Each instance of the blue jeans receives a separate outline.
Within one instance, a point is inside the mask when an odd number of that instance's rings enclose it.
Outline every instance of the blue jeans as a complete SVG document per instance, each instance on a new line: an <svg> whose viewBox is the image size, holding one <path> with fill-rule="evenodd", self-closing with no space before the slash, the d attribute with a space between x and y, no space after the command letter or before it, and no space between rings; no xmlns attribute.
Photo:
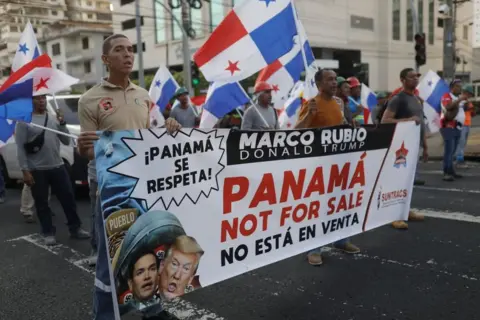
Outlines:
<svg viewBox="0 0 480 320"><path fill-rule="evenodd" d="M0 167L0 198L4 198L5 196L5 183L2 170L2 167Z"/></svg>
<svg viewBox="0 0 480 320"><path fill-rule="evenodd" d="M466 146L467 143L470 130L470 126L463 126L461 132L461 134L456 151L456 157L457 161L461 163L464 162L464 150Z"/></svg>
<svg viewBox="0 0 480 320"><path fill-rule="evenodd" d="M91 245L93 253L94 253L98 252L97 247L97 241L96 226L95 228L96 223L95 216L96 216L98 211L97 208L97 197L96 192L97 194L98 185L96 181L92 179L89 179L89 195L90 199L91 219Z"/></svg>
<svg viewBox="0 0 480 320"><path fill-rule="evenodd" d="M443 167L444 174L455 175L455 172L453 163L454 155L460 139L461 131L455 128L441 128L440 131L444 141Z"/></svg>

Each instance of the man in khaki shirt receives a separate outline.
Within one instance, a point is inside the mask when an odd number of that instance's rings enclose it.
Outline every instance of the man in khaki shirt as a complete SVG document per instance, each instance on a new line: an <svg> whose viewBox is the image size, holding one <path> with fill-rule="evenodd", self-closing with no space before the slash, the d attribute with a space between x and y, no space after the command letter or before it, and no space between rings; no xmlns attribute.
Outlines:
<svg viewBox="0 0 480 320"><path fill-rule="evenodd" d="M119 34L114 34L106 39L103 44L103 53L102 57L104 64L109 68L109 76L100 83L85 93L80 99L78 111L82 133L78 140L78 149L80 154L94 160L94 143L99 138L96 131L113 130L125 130L144 129L149 127L149 111L152 104L147 91L133 84L129 79L133 66L134 56L132 44L126 36ZM115 319L114 305L111 292L107 252L105 240L103 218L100 207L100 202L97 196L94 216L95 218L96 239L98 251L98 260L96 266L96 272L94 298L93 315L94 320L107 320ZM91 188L97 188L95 164L92 160L89 166L89 179L91 183ZM180 125L173 119L166 119L165 126L168 131L172 132L180 129Z"/></svg>

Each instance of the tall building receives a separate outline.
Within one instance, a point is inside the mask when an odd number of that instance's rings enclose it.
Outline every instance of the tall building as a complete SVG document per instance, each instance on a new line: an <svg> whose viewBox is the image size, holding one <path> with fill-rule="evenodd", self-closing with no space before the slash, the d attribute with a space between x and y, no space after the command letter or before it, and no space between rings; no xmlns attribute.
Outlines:
<svg viewBox="0 0 480 320"><path fill-rule="evenodd" d="M325 61L332 61L335 69L342 76L357 75L374 90L392 90L400 85L399 76L401 69L414 66L414 43L415 25L410 0L295 0L298 13L305 28L316 58ZM162 64L181 71L183 62L181 31L172 15L181 20L181 8L167 9L169 2L176 3L178 1L155 0L153 1L140 1L140 10L142 29L143 64L146 73L153 73ZM426 33L427 63L419 69L423 73L429 70L441 72L443 65L443 29L438 11L439 1L433 0L413 0L417 15L419 32ZM195 52L233 6L243 0L212 0L204 3L202 9L189 9L192 26L196 34L195 40L190 41L191 53ZM470 79L473 64L471 42L472 3L466 2L458 6L456 24L457 73L463 74L464 79ZM112 0L114 33L122 33L130 38L137 48L135 21L135 0ZM139 67L135 63L134 70Z"/></svg>
<svg viewBox="0 0 480 320"><path fill-rule="evenodd" d="M83 22L88 27L93 21L99 25L108 25L111 29L112 17L110 6L110 1L104 0L10 0L6 1L0 1L0 82L3 82L10 72L10 66L18 46L19 39L26 23L30 20L39 42L42 35L41 30L46 26L58 21L66 21Z"/></svg>

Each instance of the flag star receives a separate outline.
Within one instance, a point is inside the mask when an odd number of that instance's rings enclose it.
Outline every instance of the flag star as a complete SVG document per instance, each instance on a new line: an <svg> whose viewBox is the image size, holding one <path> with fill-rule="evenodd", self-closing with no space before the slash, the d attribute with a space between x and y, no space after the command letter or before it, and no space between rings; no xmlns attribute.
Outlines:
<svg viewBox="0 0 480 320"><path fill-rule="evenodd" d="M161 83L158 79L155 83L156 88L157 87L160 87Z"/></svg>
<svg viewBox="0 0 480 320"><path fill-rule="evenodd" d="M428 86L432 86L433 82L432 84L432 81L428 81Z"/></svg>
<svg viewBox="0 0 480 320"><path fill-rule="evenodd" d="M271 2L276 2L276 0L258 0L261 2L265 2L266 6L267 8Z"/></svg>
<svg viewBox="0 0 480 320"><path fill-rule="evenodd" d="M45 88L48 89L47 82L51 79L49 78L45 78L47 79L41 78L40 79L39 84L35 85L35 91L39 91L41 88Z"/></svg>
<svg viewBox="0 0 480 320"><path fill-rule="evenodd" d="M315 80L313 79L311 79L311 86L315 86Z"/></svg>
<svg viewBox="0 0 480 320"><path fill-rule="evenodd" d="M280 91L279 90L279 86L277 85L272 85L272 90L276 92Z"/></svg>
<svg viewBox="0 0 480 320"><path fill-rule="evenodd" d="M26 56L27 51L29 51L29 48L28 48L26 43L22 44L19 45L19 50L17 51L24 53Z"/></svg>
<svg viewBox="0 0 480 320"><path fill-rule="evenodd" d="M227 68L224 70L227 70L231 72L231 76L232 75L236 72L234 71L240 71L240 68L239 70L238 65L239 61L233 62L229 60L228 63L229 64Z"/></svg>

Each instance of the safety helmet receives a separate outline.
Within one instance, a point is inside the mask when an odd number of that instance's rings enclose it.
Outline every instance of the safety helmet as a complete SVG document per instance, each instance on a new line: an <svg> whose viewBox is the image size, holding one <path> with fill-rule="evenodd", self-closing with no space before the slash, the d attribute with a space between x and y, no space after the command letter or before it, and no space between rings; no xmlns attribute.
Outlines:
<svg viewBox="0 0 480 320"><path fill-rule="evenodd" d="M361 86L361 84L359 80L355 77L349 77L347 80L352 88L356 87Z"/></svg>
<svg viewBox="0 0 480 320"><path fill-rule="evenodd" d="M264 91L269 91L273 90L272 86L266 82L262 81L255 83L254 92L254 94L257 94Z"/></svg>

